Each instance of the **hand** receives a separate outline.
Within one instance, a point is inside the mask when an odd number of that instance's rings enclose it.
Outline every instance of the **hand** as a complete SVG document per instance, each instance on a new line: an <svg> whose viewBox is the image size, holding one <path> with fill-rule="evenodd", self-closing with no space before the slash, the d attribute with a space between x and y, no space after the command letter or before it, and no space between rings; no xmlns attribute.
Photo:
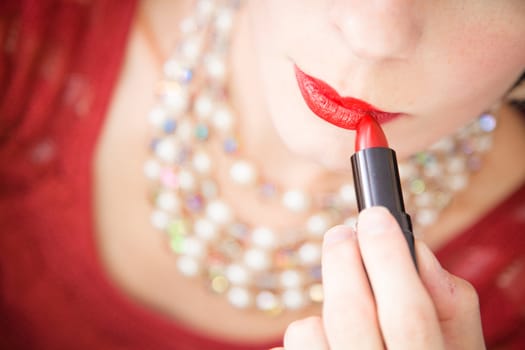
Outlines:
<svg viewBox="0 0 525 350"><path fill-rule="evenodd" d="M412 262L406 242L395 220L385 208L377 207L362 211L359 216L357 233L345 226L336 226L327 232L324 240L322 265L323 269L324 301L322 317L312 317L296 321L289 325L284 336L284 346L285 350L400 349L406 350L415 349L484 349L477 295L473 287L467 282L445 271L425 244L416 240L416 253L418 262L419 276Z"/></svg>

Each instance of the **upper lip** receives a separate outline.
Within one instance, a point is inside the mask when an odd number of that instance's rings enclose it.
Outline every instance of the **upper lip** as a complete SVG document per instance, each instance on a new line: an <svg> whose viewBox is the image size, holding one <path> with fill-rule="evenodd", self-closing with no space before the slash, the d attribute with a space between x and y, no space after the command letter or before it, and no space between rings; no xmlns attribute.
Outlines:
<svg viewBox="0 0 525 350"><path fill-rule="evenodd" d="M382 111L363 101L352 97L343 97L333 88L325 82L317 78L311 76L305 73L295 64L295 73L298 84L303 97L309 108L317 115L323 119L337 126L347 129L356 129L357 125L363 116L369 115L375 118L379 123L383 123L398 117L401 113L393 113Z"/></svg>

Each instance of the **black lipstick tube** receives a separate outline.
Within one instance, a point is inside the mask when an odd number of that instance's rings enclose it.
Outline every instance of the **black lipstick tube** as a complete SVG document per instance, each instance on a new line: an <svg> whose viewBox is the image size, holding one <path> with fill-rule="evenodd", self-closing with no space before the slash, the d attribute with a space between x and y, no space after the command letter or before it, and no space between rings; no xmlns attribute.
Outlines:
<svg viewBox="0 0 525 350"><path fill-rule="evenodd" d="M397 163L396 154L392 149L384 147L363 148L351 156L351 163L358 207L359 211L374 206L383 206L387 208L396 219L407 242L414 264L417 270L417 263L415 254L414 239L410 217L405 211Z"/></svg>

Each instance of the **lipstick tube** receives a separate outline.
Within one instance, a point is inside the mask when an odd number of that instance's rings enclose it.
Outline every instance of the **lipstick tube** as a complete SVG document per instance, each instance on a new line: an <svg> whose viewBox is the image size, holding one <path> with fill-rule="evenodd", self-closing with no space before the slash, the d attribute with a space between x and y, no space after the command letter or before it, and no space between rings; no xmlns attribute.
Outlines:
<svg viewBox="0 0 525 350"><path fill-rule="evenodd" d="M394 151L387 147L372 147L359 150L351 156L351 163L358 207L359 211L374 206L383 206L387 208L396 219L407 242L414 263L417 270L417 265L414 246L414 239L412 231L412 225L410 217L405 211L398 169L396 155Z"/></svg>

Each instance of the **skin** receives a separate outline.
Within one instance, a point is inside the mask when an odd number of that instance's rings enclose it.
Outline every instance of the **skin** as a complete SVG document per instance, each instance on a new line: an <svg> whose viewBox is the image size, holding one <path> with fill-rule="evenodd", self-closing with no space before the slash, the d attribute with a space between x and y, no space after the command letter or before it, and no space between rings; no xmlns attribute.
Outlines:
<svg viewBox="0 0 525 350"><path fill-rule="evenodd" d="M417 245L420 279L416 275L393 221L380 209L374 210L376 224L369 227L361 215L357 236L339 226L328 232L323 257L326 300L323 310L312 308L275 318L234 310L222 299L210 294L201 285L178 275L173 258L148 222L149 205L145 198L149 185L140 171L146 158L148 134L144 119L154 99L143 91L154 91L160 65L137 20L133 27L124 65L101 136L95 161L94 195L97 242L102 263L110 279L131 298L176 319L199 332L234 341L262 342L279 338L287 328L284 344L287 349L366 348L363 342L370 342L370 348L411 348L475 348L482 345L476 296L468 283L437 268L430 250L442 245L517 188L525 179L525 164L516 161L525 147L525 128L521 117L507 107L498 110L500 123L495 136L498 140L486 158L486 167L472 179L470 185L440 217L440 224L433 227ZM230 98L238 112L245 152L282 185L317 189L335 188L348 179L348 158L354 146L353 133L326 124L310 112L301 97L292 71L295 62L306 72L329 83L343 95L360 98L387 112L405 112L407 116L385 125L385 134L401 158L452 132L498 101L525 68L525 3L521 0L483 1L437 1L381 0L375 8L369 1L288 0L248 1L241 11L231 50ZM192 9L189 1L160 0L143 2L139 11L148 19L161 50L166 53L178 38L172 35L175 23ZM250 217L291 224L305 220L268 212L244 193L227 188L233 202ZM376 226L380 216L387 226L382 231ZM415 344L413 334L422 335ZM369 273L370 287L363 272ZM340 283L342 273L347 284Z"/></svg>

